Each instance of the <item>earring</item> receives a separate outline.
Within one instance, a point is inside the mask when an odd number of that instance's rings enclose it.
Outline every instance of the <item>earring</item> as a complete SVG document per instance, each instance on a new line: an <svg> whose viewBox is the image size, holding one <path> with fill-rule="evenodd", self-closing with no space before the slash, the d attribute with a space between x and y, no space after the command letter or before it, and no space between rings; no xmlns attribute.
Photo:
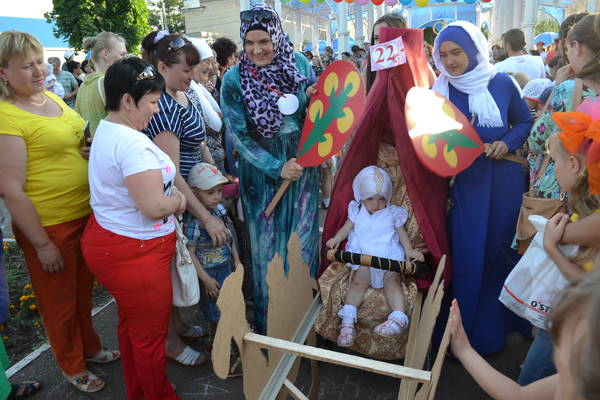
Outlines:
<svg viewBox="0 0 600 400"><path fill-rule="evenodd" d="M7 80L3 80L4 84L8 86L8 81Z"/></svg>

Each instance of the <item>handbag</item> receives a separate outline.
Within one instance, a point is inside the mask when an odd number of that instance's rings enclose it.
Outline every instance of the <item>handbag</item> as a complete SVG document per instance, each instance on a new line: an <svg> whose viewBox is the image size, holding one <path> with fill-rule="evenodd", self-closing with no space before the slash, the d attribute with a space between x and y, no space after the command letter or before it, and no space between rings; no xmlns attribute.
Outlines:
<svg viewBox="0 0 600 400"><path fill-rule="evenodd" d="M517 250L520 255L524 254L536 233L536 229L529 221L529 216L534 215L540 215L549 219L557 213L566 211L566 206L564 202L564 194L561 194L561 199L545 198L539 198L539 191L528 191L522 195L522 202L517 223L516 235L518 246ZM576 109L581 102L583 90L583 81L576 78L572 100L572 109ZM543 161L542 166L538 172L534 181L538 181L544 174L551 158L546 154ZM547 112L550 105L554 91L553 89L541 113L542 116Z"/></svg>
<svg viewBox="0 0 600 400"><path fill-rule="evenodd" d="M200 290L198 276L190 254L186 246L187 240L183 232L179 221L175 217L175 229L177 238L176 245L176 251L171 263L171 275L173 299L173 306L186 307L198 304L200 297Z"/></svg>
<svg viewBox="0 0 600 400"><path fill-rule="evenodd" d="M545 226L548 220L538 215L528 217L537 231L531 244L506 279L500 294L499 299L506 307L538 328L547 329L547 318L559 293L569 282L543 248L543 238ZM565 245L560 247L562 253L569 258L575 255L578 249L577 245Z"/></svg>

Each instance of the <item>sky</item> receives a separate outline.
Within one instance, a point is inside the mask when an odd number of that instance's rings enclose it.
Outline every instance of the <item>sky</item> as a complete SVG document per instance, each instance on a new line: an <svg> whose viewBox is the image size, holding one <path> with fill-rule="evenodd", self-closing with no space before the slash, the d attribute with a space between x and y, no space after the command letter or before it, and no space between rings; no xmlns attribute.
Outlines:
<svg viewBox="0 0 600 400"><path fill-rule="evenodd" d="M27 18L43 18L44 13L52 10L52 0L21 0L17 1L11 0L0 0L0 16L26 17Z"/></svg>

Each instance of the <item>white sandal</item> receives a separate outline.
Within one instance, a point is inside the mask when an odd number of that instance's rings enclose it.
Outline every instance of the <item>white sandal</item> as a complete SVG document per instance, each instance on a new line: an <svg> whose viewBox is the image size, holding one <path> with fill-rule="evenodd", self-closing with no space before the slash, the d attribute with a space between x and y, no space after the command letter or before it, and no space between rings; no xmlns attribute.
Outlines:
<svg viewBox="0 0 600 400"><path fill-rule="evenodd" d="M63 375L68 382L75 388L80 391L86 393L94 393L99 391L105 387L105 381L104 381L89 371L84 371L86 372L73 376L69 376L63 372Z"/></svg>
<svg viewBox="0 0 600 400"><path fill-rule="evenodd" d="M395 318L388 318L387 320L380 324L376 326L373 330L374 333L387 338L393 338L401 335L406 328L406 325L402 324L402 322ZM399 329L398 333L395 329L393 325L397 325Z"/></svg>
<svg viewBox="0 0 600 400"><path fill-rule="evenodd" d="M194 367L204 364L207 360L206 356L200 352L197 351L186 345L184 349L176 358L167 357L167 358L180 364L186 366ZM202 360L199 363L198 360Z"/></svg>
<svg viewBox="0 0 600 400"><path fill-rule="evenodd" d="M120 352L117 350L111 350L103 348L91 357L85 359L86 362L104 364L110 363L119 360L120 356Z"/></svg>

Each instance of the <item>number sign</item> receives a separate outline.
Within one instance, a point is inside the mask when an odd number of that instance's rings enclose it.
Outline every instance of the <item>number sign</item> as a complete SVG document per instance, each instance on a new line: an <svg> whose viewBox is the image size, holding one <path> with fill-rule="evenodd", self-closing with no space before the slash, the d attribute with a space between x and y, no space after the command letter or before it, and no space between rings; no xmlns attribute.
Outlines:
<svg viewBox="0 0 600 400"><path fill-rule="evenodd" d="M370 46L371 70L374 71L391 68L406 63L406 55L402 37L397 38L388 42L376 45Z"/></svg>

